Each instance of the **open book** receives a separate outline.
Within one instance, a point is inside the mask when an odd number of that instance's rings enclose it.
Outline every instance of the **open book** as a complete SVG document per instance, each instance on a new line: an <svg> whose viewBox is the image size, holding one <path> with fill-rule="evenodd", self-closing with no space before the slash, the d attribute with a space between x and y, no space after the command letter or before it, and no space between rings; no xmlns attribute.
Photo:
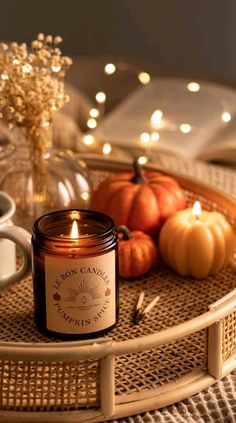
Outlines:
<svg viewBox="0 0 236 423"><path fill-rule="evenodd" d="M98 138L105 142L109 142L120 147L154 149L150 151L165 151L187 159L197 159L211 161L227 162L236 165L236 91L223 85L203 81L190 85L191 80L176 78L154 78L148 85L140 87L125 99L109 114L103 120L93 133ZM146 137L143 142L139 139L142 133L147 133ZM159 134L153 136L153 141L148 138L152 132ZM151 122L151 117L157 109L157 113Z"/></svg>

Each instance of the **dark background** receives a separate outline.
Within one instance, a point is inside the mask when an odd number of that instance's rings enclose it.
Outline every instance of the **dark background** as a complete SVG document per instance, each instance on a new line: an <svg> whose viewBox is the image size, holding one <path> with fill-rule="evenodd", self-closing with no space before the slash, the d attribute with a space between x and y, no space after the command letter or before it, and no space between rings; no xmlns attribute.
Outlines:
<svg viewBox="0 0 236 423"><path fill-rule="evenodd" d="M146 62L156 65L161 71L179 74L192 74L202 76L218 76L228 80L234 80L236 76L236 0L230 0L60 0L0 0L0 39L31 42L38 32L62 36L64 40L62 47L63 53L70 55L85 56L117 56Z"/></svg>

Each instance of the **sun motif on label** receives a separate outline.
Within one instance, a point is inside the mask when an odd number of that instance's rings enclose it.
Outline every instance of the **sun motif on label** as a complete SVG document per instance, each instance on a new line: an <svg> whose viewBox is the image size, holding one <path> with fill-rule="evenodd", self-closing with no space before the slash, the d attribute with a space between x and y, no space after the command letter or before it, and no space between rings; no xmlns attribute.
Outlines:
<svg viewBox="0 0 236 423"><path fill-rule="evenodd" d="M53 294L53 299L56 301L60 301L61 300L61 296L57 293L59 292L57 292Z"/></svg>
<svg viewBox="0 0 236 423"><path fill-rule="evenodd" d="M83 280L77 287L73 287L67 288L68 294L64 299L64 301L74 302L78 299L77 298L79 295L83 295L83 299L86 295L92 296L90 297L94 300L99 299L102 297L100 293L99 292L99 287L98 285L94 286L89 286L89 284Z"/></svg>
<svg viewBox="0 0 236 423"><path fill-rule="evenodd" d="M106 291L105 292L105 296L108 297L109 296L111 292L110 288L107 287Z"/></svg>

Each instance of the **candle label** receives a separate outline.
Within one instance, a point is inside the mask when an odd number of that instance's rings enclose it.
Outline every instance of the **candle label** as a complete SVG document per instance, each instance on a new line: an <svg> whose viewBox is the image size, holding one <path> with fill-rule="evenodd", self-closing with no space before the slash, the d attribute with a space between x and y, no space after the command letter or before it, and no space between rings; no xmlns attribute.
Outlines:
<svg viewBox="0 0 236 423"><path fill-rule="evenodd" d="M77 259L69 258L57 258L50 256L45 256L46 310L46 315L47 329L60 333L73 334L82 334L91 333L109 328L116 322L116 304L115 268L115 250L96 257L82 258Z"/></svg>

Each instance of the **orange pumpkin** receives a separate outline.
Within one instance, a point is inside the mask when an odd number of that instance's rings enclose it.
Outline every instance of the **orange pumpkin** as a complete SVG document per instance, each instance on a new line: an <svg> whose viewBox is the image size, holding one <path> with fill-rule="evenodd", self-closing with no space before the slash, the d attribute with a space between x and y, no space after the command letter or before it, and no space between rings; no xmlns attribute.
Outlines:
<svg viewBox="0 0 236 423"><path fill-rule="evenodd" d="M134 173L129 172L117 174L105 180L101 183L93 194L92 199L92 207L111 216L117 225L126 225L132 230L140 230L153 236L157 233L164 222L178 210L185 208L186 204L183 192L179 185L174 179L159 172L143 172L139 163L135 160L134 165Z"/></svg>
<svg viewBox="0 0 236 423"><path fill-rule="evenodd" d="M150 236L140 231L135 231L131 232L127 227L123 226L119 226L117 229L119 240L118 246L119 260L119 273L121 277L128 278L133 278L138 277L145 274L152 268L155 263L157 259L157 248L154 243L154 242Z"/></svg>

